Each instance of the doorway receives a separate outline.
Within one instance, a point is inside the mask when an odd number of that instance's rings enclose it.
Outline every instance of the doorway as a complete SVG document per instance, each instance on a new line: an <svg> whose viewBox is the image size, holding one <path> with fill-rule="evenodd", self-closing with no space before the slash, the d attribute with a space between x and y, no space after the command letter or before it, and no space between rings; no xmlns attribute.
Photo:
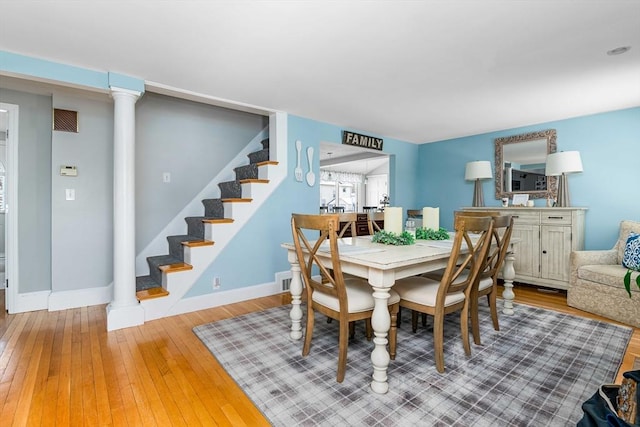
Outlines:
<svg viewBox="0 0 640 427"><path fill-rule="evenodd" d="M18 290L18 241L17 237L18 227L18 138L19 106L12 104L0 103L0 276L1 282L0 289L4 289L5 301L5 309L10 313L15 312L15 306Z"/></svg>
<svg viewBox="0 0 640 427"><path fill-rule="evenodd" d="M330 212L337 208L341 212L364 212L366 208L383 209L383 199L388 198L389 162L389 155L381 152L365 148L327 142L320 142L320 210Z"/></svg>

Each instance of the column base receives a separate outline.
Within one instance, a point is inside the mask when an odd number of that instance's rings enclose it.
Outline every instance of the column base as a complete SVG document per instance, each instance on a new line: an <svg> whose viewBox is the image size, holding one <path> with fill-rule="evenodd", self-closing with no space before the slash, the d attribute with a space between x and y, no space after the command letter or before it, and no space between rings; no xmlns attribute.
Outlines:
<svg viewBox="0 0 640 427"><path fill-rule="evenodd" d="M139 304L121 307L113 307L111 303L106 307L107 313L107 330L111 331L144 324L145 318L145 312L143 307Z"/></svg>

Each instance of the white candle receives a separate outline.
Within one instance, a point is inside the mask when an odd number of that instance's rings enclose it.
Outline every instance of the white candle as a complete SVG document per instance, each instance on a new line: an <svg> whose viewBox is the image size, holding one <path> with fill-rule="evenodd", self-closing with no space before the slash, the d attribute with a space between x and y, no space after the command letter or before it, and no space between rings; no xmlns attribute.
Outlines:
<svg viewBox="0 0 640 427"><path fill-rule="evenodd" d="M427 207L423 207L423 213L422 226L425 228L432 229L436 231L439 230L439 208Z"/></svg>
<svg viewBox="0 0 640 427"><path fill-rule="evenodd" d="M401 234L403 230L403 207L385 207L384 212L384 230L391 233Z"/></svg>

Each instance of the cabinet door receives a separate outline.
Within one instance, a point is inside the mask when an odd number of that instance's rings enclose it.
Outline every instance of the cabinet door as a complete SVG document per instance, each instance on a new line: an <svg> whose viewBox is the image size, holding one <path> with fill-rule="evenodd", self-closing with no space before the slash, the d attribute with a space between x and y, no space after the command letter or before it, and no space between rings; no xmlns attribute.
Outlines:
<svg viewBox="0 0 640 427"><path fill-rule="evenodd" d="M571 249L571 227L567 226L559 226L543 225L541 228L541 277L545 279L549 279L569 282L569 260Z"/></svg>
<svg viewBox="0 0 640 427"><path fill-rule="evenodd" d="M523 224L514 225L511 237L519 239L519 243L514 246L515 256L515 270L517 276L522 276L539 277L540 263L539 259L540 253L540 229L539 225Z"/></svg>

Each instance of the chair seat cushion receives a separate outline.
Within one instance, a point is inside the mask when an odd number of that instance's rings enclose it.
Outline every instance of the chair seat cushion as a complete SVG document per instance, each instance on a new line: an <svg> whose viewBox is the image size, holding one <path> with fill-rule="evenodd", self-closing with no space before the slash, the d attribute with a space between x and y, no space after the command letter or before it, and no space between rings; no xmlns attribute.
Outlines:
<svg viewBox="0 0 640 427"><path fill-rule="evenodd" d="M348 313L357 313L374 309L375 302L372 293L372 287L365 280L357 278L345 278L345 284L348 302ZM313 301L335 311L339 311L339 299L330 295L319 292L314 292L312 297ZM397 292L391 289L388 304L391 305L399 302L400 298Z"/></svg>
<svg viewBox="0 0 640 427"><path fill-rule="evenodd" d="M401 299L411 302L427 306L435 307L436 303L436 299L440 282L427 278L419 276L411 277L397 280L393 289L399 294ZM464 292L455 292L447 295L445 299L445 306L449 306L464 301L465 297Z"/></svg>
<svg viewBox="0 0 640 427"><path fill-rule="evenodd" d="M623 288L624 286L623 279L627 270L626 268L621 265L585 265L578 268L577 273L578 278L588 281L598 283L602 285L618 288Z"/></svg>
<svg viewBox="0 0 640 427"><path fill-rule="evenodd" d="M445 269L441 269L435 271L423 274L422 277L424 277L436 280L440 280L443 275L444 275ZM493 286L493 280L488 277L481 280L480 281L478 290L482 290L481 291ZM466 280L468 276L468 272L463 272L458 278L457 282Z"/></svg>
<svg viewBox="0 0 640 427"><path fill-rule="evenodd" d="M481 291L487 289L493 286L493 279L490 277L486 277L482 279L481 279L479 283L478 288Z"/></svg>

